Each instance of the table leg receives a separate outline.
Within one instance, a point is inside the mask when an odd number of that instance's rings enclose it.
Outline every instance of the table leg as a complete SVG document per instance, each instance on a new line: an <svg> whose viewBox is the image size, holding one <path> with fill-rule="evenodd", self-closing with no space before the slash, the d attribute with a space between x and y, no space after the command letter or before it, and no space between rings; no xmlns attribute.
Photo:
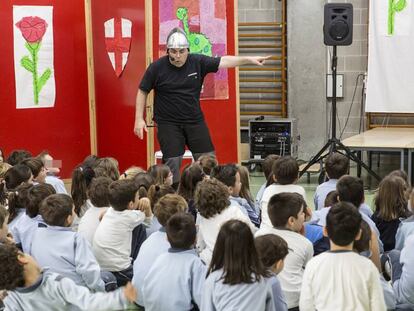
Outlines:
<svg viewBox="0 0 414 311"><path fill-rule="evenodd" d="M361 176L361 165L359 164L357 164L357 177L360 178ZM358 159L362 160L362 151L357 151L357 155Z"/></svg>
<svg viewBox="0 0 414 311"><path fill-rule="evenodd" d="M401 154L400 167L400 168L403 172L405 167L404 162L404 150L405 149L401 150Z"/></svg>
<svg viewBox="0 0 414 311"><path fill-rule="evenodd" d="M408 170L407 175L408 173L409 182L411 185L412 179L412 149L408 149Z"/></svg>

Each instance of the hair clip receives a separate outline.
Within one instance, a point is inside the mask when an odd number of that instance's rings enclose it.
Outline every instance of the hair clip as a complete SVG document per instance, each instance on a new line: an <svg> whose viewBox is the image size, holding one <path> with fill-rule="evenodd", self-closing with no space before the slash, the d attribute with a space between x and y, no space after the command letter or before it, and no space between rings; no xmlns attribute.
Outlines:
<svg viewBox="0 0 414 311"><path fill-rule="evenodd" d="M83 171L83 167L79 167L79 169L82 173Z"/></svg>

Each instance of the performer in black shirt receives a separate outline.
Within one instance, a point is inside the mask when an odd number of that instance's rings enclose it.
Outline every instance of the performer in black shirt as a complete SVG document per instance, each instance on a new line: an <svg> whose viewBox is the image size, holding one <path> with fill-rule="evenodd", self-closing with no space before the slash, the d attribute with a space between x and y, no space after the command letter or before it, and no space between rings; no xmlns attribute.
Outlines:
<svg viewBox="0 0 414 311"><path fill-rule="evenodd" d="M163 162L168 165L173 173L173 183L177 184L179 180L179 171L186 144L196 160L203 154L214 153L214 147L200 107L200 94L205 76L211 72L216 72L221 68L229 68L247 64L262 65L270 57L252 56L242 57L234 56L212 57L199 54L189 54L189 43L184 31L179 28L174 28L167 37L167 55L152 63L147 69L141 81L136 100L136 111L134 132L142 140L147 127L144 117L144 110L148 94L153 88L155 92L154 105L154 120L158 126L157 136L163 155Z"/></svg>

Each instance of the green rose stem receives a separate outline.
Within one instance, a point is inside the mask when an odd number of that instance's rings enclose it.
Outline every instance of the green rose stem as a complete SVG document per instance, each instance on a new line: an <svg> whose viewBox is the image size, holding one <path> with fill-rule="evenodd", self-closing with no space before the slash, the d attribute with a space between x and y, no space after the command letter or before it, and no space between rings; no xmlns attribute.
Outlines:
<svg viewBox="0 0 414 311"><path fill-rule="evenodd" d="M39 91L37 86L38 84L38 77L37 70L38 56L37 56L39 48L40 43L38 42L36 43L29 43L27 44L31 53L32 57L33 71L32 70L33 78L34 102L37 106L39 102Z"/></svg>
<svg viewBox="0 0 414 311"><path fill-rule="evenodd" d="M388 11L388 35L393 35L394 31L394 29L395 13L400 12L405 9L407 4L406 0L389 0Z"/></svg>

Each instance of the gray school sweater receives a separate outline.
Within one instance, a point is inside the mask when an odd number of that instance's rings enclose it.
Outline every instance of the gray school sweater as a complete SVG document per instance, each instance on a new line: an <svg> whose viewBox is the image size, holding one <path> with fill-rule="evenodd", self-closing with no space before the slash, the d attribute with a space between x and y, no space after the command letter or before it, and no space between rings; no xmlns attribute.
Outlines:
<svg viewBox="0 0 414 311"><path fill-rule="evenodd" d="M128 303L123 293L123 288L109 293L92 293L85 287L76 285L71 279L62 277L55 273L44 270L35 284L29 287L19 288L8 292L8 296L4 299L5 311L36 311L43 310L54 311L77 310L91 310L95 311L102 310L122 310L126 308Z"/></svg>

